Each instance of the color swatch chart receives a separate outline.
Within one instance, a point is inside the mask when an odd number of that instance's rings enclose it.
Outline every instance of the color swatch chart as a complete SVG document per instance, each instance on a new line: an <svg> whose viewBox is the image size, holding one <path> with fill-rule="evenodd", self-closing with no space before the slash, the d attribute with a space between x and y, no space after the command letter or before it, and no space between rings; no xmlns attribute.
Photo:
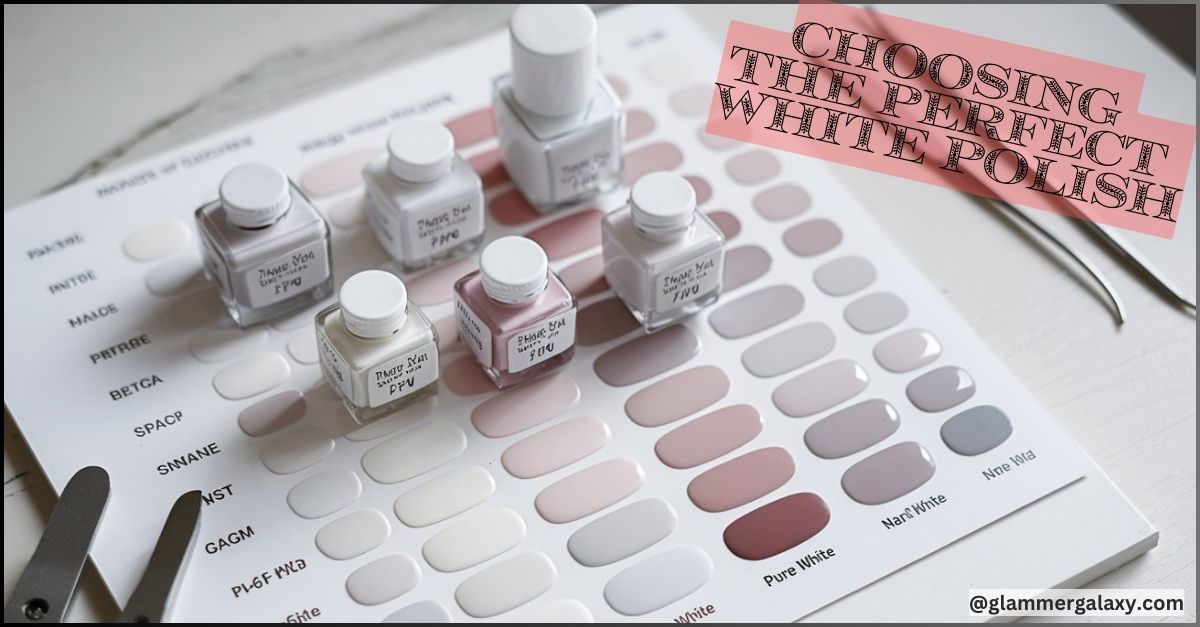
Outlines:
<svg viewBox="0 0 1200 627"><path fill-rule="evenodd" d="M118 601L127 599L174 497L195 488L206 496L200 531L175 609L175 619L198 621L433 621L796 620L1080 478L1088 466L1083 455L821 163L708 135L703 132L719 50L678 8L630 7L605 12L599 20L602 66L627 108L624 182L659 169L679 172L695 186L700 207L728 238L721 301L684 323L646 336L604 283L599 253L601 216L624 203L627 188L548 216L536 213L512 186L499 159L490 106L490 80L508 69L507 33L495 34L50 195L5 214L5 402L56 489L83 465L102 465L112 476L113 492L92 556ZM450 302L453 281L476 267L474 257L402 279L439 329L443 381L437 398L365 426L354 424L318 371L312 311L244 331L233 326L201 272L193 215L233 165L258 160L284 168L332 223L335 286L365 267L398 271L367 225L361 168L382 150L391 125L409 117L445 122L486 187L489 238L520 233L538 242L579 302L576 357L557 374L499 393L492 387L456 336Z"/></svg>

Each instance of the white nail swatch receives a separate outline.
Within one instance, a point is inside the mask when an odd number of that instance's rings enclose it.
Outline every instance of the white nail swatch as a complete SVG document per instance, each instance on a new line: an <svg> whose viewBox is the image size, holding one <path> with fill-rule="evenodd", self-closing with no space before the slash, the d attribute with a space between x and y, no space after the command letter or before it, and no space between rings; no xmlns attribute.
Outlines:
<svg viewBox="0 0 1200 627"><path fill-rule="evenodd" d="M288 379L292 370L287 361L281 356L275 353L263 353L237 361L218 372L213 378L213 386L220 395L229 400L238 400L259 394L278 386Z"/></svg>
<svg viewBox="0 0 1200 627"><path fill-rule="evenodd" d="M699 547L689 545L676 547L647 558L620 572L609 581L604 590L604 597L614 610L628 616L639 616L663 607L688 595L704 585L712 574L713 566L708 554Z"/></svg>
<svg viewBox="0 0 1200 627"><path fill-rule="evenodd" d="M331 559L343 560L355 557L380 546L390 534L390 524L382 513L373 509L365 509L344 516L329 523L320 529L316 535L316 544L320 551Z"/></svg>
<svg viewBox="0 0 1200 627"><path fill-rule="evenodd" d="M192 355L201 361L209 363L217 363L227 361L245 354L267 341L268 335L265 330L257 329L243 330L236 328L201 329L190 337L188 343L188 348Z"/></svg>
<svg viewBox="0 0 1200 627"><path fill-rule="evenodd" d="M459 523L443 529L426 541L422 548L422 555L432 567L443 572L453 572L465 569L488 560L516 546L526 536L526 525L520 515L507 507L474 515Z"/></svg>
<svg viewBox="0 0 1200 627"><path fill-rule="evenodd" d="M552 561L542 552L534 551L509 558L476 573L461 583L455 591L455 599L464 612L475 618L487 618L521 606L549 590L557 578L557 570Z"/></svg>
<svg viewBox="0 0 1200 627"><path fill-rule="evenodd" d="M481 503L495 491L495 481L491 474L481 466L470 466L435 478L417 486L397 498L394 507L395 513L399 520L409 527L421 527L436 523L465 511Z"/></svg>
<svg viewBox="0 0 1200 627"><path fill-rule="evenodd" d="M339 467L327 470L312 476L297 484L288 492L287 501L290 508L299 516L310 519L319 518L340 510L359 498L362 492L362 484L357 475L349 469Z"/></svg>
<svg viewBox="0 0 1200 627"><path fill-rule="evenodd" d="M287 433L266 444L260 452L260 459L268 469L277 474L291 474L313 465L331 453L334 447L334 441L321 431L313 428L306 428Z"/></svg>
<svg viewBox="0 0 1200 627"><path fill-rule="evenodd" d="M441 419L429 424L410 430L381 443L365 453L362 458L363 468L371 478L380 483L395 483L409 479L435 468L458 456L466 448L466 435L457 424Z"/></svg>
<svg viewBox="0 0 1200 627"><path fill-rule="evenodd" d="M421 574L418 564L409 555L395 554L376 559L358 568L349 575L346 581L346 589L349 596L357 602L364 605L377 605L394 599L413 589L420 582Z"/></svg>

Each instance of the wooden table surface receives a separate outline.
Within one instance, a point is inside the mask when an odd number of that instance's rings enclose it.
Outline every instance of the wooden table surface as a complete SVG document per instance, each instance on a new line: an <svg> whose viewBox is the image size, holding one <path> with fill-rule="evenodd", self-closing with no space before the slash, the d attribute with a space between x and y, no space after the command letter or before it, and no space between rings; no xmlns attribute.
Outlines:
<svg viewBox="0 0 1200 627"><path fill-rule="evenodd" d="M511 8L491 6L384 5L380 6L70 7L4 6L5 85L4 205L8 208L78 177L153 153L455 43L502 27ZM1100 588L1183 588L1187 594L1187 621L1195 622L1196 532L1196 318L1171 308L1066 219L1036 211L1036 219L1090 255L1117 286L1129 310L1130 321L1119 329L1089 284L1014 227L958 193L858 170L836 169L891 234L966 319L1162 533L1159 547L1091 584ZM1195 121L1195 76L1117 12L1101 5L1045 5L1032 18L1011 6L887 6L886 12L1146 72L1141 112L1182 121ZM4 588L6 601L40 534L56 498L7 414L4 425ZM1137 246L1195 294L1195 161L1178 234L1172 241L1133 236ZM726 23L732 18L779 28L791 23L795 5L697 5L690 10L715 39L723 38ZM90 566L69 620L112 620L117 607Z"/></svg>

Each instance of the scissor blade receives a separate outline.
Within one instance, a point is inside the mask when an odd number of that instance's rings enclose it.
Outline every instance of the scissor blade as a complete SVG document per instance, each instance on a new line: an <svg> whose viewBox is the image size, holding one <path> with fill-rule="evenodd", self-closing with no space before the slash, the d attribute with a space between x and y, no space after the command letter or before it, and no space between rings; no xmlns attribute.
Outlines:
<svg viewBox="0 0 1200 627"><path fill-rule="evenodd" d="M78 471L67 484L49 518L46 529L25 570L15 587L4 613L4 622L32 622L53 623L62 622L75 589L109 496L110 482L107 472L100 467L90 466Z"/></svg>
<svg viewBox="0 0 1200 627"><path fill-rule="evenodd" d="M143 576L118 619L118 622L164 622L169 610L196 537L202 503L201 492L197 490L186 493L177 499L168 516Z"/></svg>

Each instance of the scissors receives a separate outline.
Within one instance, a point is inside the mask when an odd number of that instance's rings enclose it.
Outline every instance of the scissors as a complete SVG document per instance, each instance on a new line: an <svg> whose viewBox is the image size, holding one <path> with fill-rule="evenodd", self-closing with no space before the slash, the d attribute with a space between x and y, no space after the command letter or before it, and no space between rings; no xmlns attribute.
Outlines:
<svg viewBox="0 0 1200 627"><path fill-rule="evenodd" d="M110 477L103 468L91 466L79 470L67 484L50 516L46 530L4 610L4 623L58 623L63 621L110 494ZM168 614L183 571L195 541L202 504L201 491L186 492L176 500L168 515L146 569L117 622L164 622Z"/></svg>

